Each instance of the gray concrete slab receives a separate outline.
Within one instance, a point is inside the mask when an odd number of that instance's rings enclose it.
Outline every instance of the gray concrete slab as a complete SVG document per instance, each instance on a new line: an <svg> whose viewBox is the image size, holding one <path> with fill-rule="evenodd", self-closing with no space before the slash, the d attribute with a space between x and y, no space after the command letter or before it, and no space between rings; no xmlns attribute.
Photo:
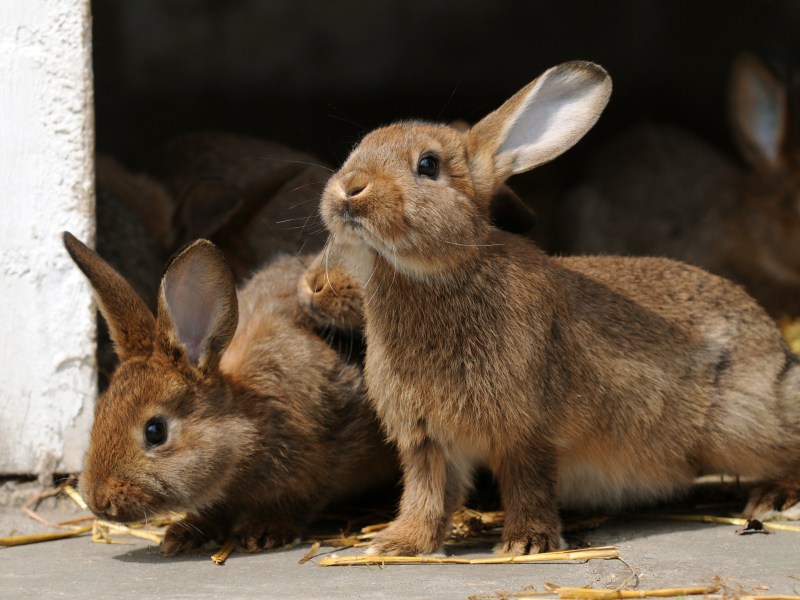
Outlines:
<svg viewBox="0 0 800 600"><path fill-rule="evenodd" d="M239 598L380 599L467 598L471 597L502 598L503 592L542 591L546 582L569 586L617 587L635 572L639 579L639 588L668 587L711 584L718 576L735 592L741 584L745 591L763 594L800 594L800 532L736 535L736 526L618 518L582 535L584 542L594 545L617 545L626 564L618 560L593 560L583 563L516 565L436 565L373 567L320 567L316 560L302 565L297 563L310 547L305 544L286 551L249 555L234 553L223 567L212 564L208 554L167 558L160 555L156 546L136 539L129 546L94 543L87 537L0 549L0 597L27 598ZM0 536L46 529L9 507L0 510ZM80 513L62 504L40 510L48 519L73 518ZM455 551L468 556L489 556L490 547Z"/></svg>

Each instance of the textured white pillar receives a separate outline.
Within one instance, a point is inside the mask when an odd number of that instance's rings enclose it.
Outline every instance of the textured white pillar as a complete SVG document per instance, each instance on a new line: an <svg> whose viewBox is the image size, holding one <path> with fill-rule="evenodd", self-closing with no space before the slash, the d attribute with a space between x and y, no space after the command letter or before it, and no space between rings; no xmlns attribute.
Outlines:
<svg viewBox="0 0 800 600"><path fill-rule="evenodd" d="M86 283L62 247L61 232L66 229L90 243L94 237L94 139L90 0L1 0L0 5L0 474L45 474L78 470L87 444L95 396L94 311Z"/></svg>

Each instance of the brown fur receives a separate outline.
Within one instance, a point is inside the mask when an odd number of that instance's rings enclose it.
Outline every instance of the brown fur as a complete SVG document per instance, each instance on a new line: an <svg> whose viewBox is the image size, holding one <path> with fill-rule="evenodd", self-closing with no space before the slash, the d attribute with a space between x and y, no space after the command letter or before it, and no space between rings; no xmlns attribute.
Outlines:
<svg viewBox="0 0 800 600"><path fill-rule="evenodd" d="M743 168L691 133L673 127L645 125L605 146L594 162L589 180L566 197L561 232L563 250L572 254L601 253L666 256L684 260L739 282L775 317L800 315L800 142L790 136L789 90L753 56L741 56L734 64L728 98L734 136L748 167Z"/></svg>
<svg viewBox="0 0 800 600"><path fill-rule="evenodd" d="M124 280L100 258L68 233L64 241L73 259L89 277L122 359L106 393L99 398L81 485L91 510L102 518L125 522L140 521L164 511L187 511L187 518L169 528L161 551L171 555L233 534L247 550L267 549L292 540L319 510L334 499L392 479L395 459L383 441L376 419L366 403L360 367L346 362L316 334L297 298L297 286L306 269L299 258L282 258L261 271L237 295L229 269L212 243L202 240L189 245L170 263L162 279L156 319ZM145 432L146 423L160 415L167 423L167 440L161 445L147 446Z"/></svg>
<svg viewBox="0 0 800 600"><path fill-rule="evenodd" d="M220 247L238 279L248 277L270 259L282 253L309 253L321 250L327 236L318 216L319 196L331 172L330 168L314 157L279 144L244 135L221 131L203 131L180 135L166 143L154 154L148 172L162 183L175 200L173 235L178 246L201 237L208 238Z"/></svg>
<svg viewBox="0 0 800 600"><path fill-rule="evenodd" d="M488 464L498 481L506 511L503 552L513 554L551 550L560 544L559 506L610 508L646 503L683 492L698 473L725 472L774 481L788 476L795 483L800 454L800 360L792 354L769 316L740 287L700 269L667 259L607 257L550 258L528 240L494 229L486 217L491 196L511 174L526 171L568 149L592 126L610 94L610 80L602 69L589 63L568 63L549 70L465 134L438 124L402 123L369 133L329 182L320 207L332 235L327 259L348 264L365 286L368 394L392 440L398 445L404 472L404 491L397 520L369 547L372 553L416 554L434 551L441 543L453 510L464 499L475 465ZM417 173L420 157L436 154L441 165L435 178ZM758 515L763 505L750 505L747 514Z"/></svg>

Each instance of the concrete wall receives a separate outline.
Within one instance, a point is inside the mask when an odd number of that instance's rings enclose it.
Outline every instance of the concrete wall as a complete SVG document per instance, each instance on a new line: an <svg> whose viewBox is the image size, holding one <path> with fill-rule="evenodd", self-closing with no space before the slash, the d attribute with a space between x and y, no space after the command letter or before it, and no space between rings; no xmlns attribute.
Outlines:
<svg viewBox="0 0 800 600"><path fill-rule="evenodd" d="M94 310L86 283L63 249L60 232L68 229L83 240L93 239L94 191L94 138L89 0L3 0L0 4L0 246L0 275L3 281L0 296L0 474L69 472L79 469L88 439L95 393L94 341Z"/></svg>

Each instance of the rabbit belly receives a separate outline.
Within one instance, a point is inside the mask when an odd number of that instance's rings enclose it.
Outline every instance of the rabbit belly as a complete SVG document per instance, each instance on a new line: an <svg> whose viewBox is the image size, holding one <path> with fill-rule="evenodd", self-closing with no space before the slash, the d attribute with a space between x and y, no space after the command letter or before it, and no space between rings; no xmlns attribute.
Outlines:
<svg viewBox="0 0 800 600"><path fill-rule="evenodd" d="M561 460L557 491L559 503L562 508L575 509L598 509L614 511L627 507L647 505L682 494L689 488L695 475L687 465L682 469L680 464L670 469L654 464L643 464L635 460L613 460L601 462L588 459Z"/></svg>

